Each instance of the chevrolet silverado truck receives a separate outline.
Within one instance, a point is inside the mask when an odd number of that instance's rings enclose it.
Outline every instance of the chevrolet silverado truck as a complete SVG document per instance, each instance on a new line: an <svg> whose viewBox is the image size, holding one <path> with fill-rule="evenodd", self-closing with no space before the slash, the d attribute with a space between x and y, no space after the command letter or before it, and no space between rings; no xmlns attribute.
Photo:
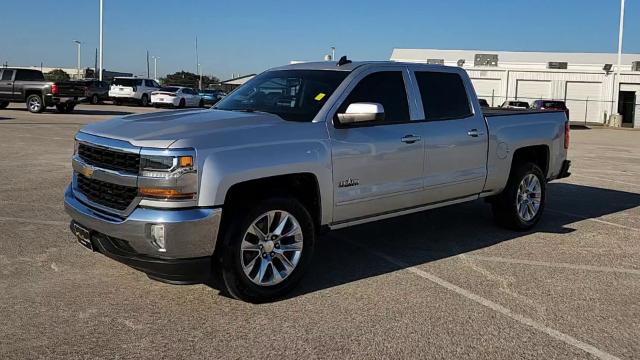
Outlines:
<svg viewBox="0 0 640 360"><path fill-rule="evenodd" d="M34 113L40 113L45 111L47 107L55 106L59 113L69 113L73 111L77 103L85 97L85 88L79 84L71 81L54 82L46 81L42 72L38 70L14 68L0 68L0 109L6 108L11 102L22 102L26 103L28 111Z"/></svg>
<svg viewBox="0 0 640 360"><path fill-rule="evenodd" d="M311 260L319 232L484 198L491 205L498 222L514 230L528 230L540 220L545 206L547 181L569 176L569 126L564 112L482 110L467 74L460 68L432 65L385 62L353 62L343 59L339 62L303 63L274 68L257 76L207 110L179 110L126 116L88 125L76 133L72 180L64 195L65 208L72 218L71 228L81 245L145 272L150 278L177 284L204 282L214 276L230 296L250 302L270 301L283 296L300 280Z"/></svg>

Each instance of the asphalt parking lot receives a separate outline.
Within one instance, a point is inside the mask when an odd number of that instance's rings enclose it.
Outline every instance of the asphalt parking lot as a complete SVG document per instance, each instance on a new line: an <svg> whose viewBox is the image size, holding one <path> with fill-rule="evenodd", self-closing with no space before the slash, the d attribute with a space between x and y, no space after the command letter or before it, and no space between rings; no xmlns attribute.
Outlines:
<svg viewBox="0 0 640 360"><path fill-rule="evenodd" d="M91 358L306 358L448 358L463 359L640 358L640 131L598 129L573 131L570 158L573 162L573 177L549 184L548 208L540 224L532 232L516 233L494 226L489 207L481 201L417 214L329 233L320 239L314 263L298 290L288 299L265 305L252 305L221 296L217 290L206 285L174 286L152 281L139 272L79 246L67 228L69 219L62 209L63 190L69 181L73 134L84 124L134 112L156 111L150 108L80 105L73 114L29 114L22 104L12 104L9 109L0 111L0 215L0 358L86 359Z"/></svg>

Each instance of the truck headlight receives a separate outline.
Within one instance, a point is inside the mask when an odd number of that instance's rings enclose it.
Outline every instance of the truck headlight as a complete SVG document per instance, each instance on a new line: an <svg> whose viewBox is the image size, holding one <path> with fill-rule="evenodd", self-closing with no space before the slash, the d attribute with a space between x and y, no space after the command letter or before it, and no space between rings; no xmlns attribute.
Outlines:
<svg viewBox="0 0 640 360"><path fill-rule="evenodd" d="M153 200L180 201L193 200L197 199L198 180L197 171L195 164L195 154L183 155L158 155L144 154L144 151L141 155L139 183L139 193L144 198Z"/></svg>

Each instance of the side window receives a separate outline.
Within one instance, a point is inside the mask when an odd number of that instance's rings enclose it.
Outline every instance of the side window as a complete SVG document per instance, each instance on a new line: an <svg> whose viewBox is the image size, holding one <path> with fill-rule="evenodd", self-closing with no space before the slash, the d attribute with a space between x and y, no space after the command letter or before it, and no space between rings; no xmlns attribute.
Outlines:
<svg viewBox="0 0 640 360"><path fill-rule="evenodd" d="M146 88L147 87L154 87L153 82L150 80L144 80Z"/></svg>
<svg viewBox="0 0 640 360"><path fill-rule="evenodd" d="M402 72L400 71L385 71L373 73L368 75L360 81L340 107L337 113L344 113L349 105L353 103L363 102L378 103L384 107L385 117L384 121L377 121L374 123L383 123L406 122L410 121L409 109L406 90Z"/></svg>
<svg viewBox="0 0 640 360"><path fill-rule="evenodd" d="M144 81L140 79L136 79L138 80L135 80L135 86L142 86L143 82Z"/></svg>
<svg viewBox="0 0 640 360"><path fill-rule="evenodd" d="M427 120L445 120L466 118L472 115L472 112L462 78L457 73L435 72L416 72L415 74L420 92L425 115Z"/></svg>
<svg viewBox="0 0 640 360"><path fill-rule="evenodd" d="M157 83L154 79L152 82L154 87L159 88L161 87L158 82Z"/></svg>
<svg viewBox="0 0 640 360"><path fill-rule="evenodd" d="M10 81L12 80L14 71L12 70L4 70L2 76L1 80L6 81Z"/></svg>

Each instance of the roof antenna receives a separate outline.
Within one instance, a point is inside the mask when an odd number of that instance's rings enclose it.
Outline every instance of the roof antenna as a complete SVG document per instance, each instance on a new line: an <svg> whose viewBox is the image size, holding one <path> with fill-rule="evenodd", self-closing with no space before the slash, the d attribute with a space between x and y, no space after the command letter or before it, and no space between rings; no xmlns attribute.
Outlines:
<svg viewBox="0 0 640 360"><path fill-rule="evenodd" d="M348 59L347 60L347 56L342 56L339 60L337 64L337 66L342 66L347 64L352 63L352 61Z"/></svg>

